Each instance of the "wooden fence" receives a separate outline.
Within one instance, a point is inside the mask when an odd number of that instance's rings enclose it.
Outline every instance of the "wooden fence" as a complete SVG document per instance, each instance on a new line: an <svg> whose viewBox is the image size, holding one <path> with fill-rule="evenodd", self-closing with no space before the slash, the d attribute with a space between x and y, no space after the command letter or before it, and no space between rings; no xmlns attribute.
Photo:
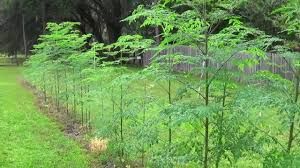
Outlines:
<svg viewBox="0 0 300 168"><path fill-rule="evenodd" d="M280 74L283 77L287 79L293 79L292 69L291 68L283 57L281 57L278 55L273 53L269 53L266 60L260 60L259 63L254 66L249 67L245 67L244 72L246 74L251 74L261 70L267 70L276 74ZM200 55L200 51L190 47L184 46L180 46L182 47L178 47L171 49L163 51L159 54L163 55L165 54L180 53L184 55L193 56L198 56ZM145 67L149 65L155 53L154 51L149 51L145 53L144 53L142 58L141 65ZM204 66L202 65L193 65L186 63L181 63L177 65L176 65L175 69L178 71L183 71L188 72L192 71L195 66ZM230 69L237 68L231 63L229 63L225 66ZM245 55L243 56L239 56L240 60L248 57L250 56ZM218 63L212 65L216 67L217 68L223 63Z"/></svg>

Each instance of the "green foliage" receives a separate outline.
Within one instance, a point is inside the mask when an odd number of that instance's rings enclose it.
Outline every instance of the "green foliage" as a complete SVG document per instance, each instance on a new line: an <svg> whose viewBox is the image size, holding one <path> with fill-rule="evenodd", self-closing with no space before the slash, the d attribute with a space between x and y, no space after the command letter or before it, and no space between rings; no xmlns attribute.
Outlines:
<svg viewBox="0 0 300 168"><path fill-rule="evenodd" d="M287 33L296 34L299 38L300 34L300 16L299 18L300 10L300 5L299 0L289 0L284 5L273 12L274 13L280 15L279 17L279 21L281 21L281 23L283 30L289 32Z"/></svg>
<svg viewBox="0 0 300 168"><path fill-rule="evenodd" d="M298 103L299 75L297 54L291 52L282 46L273 47L283 41L247 24L243 18L233 12L245 1L196 1L183 0L179 1L162 1L150 7L140 6L127 18L123 20L130 23L139 22L144 29L159 28L161 40L155 45L153 39L146 39L140 35L123 35L114 43L107 45L89 42L91 35L83 35L75 29L78 24L69 22L58 24L52 23L48 24L48 32L40 37L39 43L33 49L34 54L27 63L26 78L44 92L45 100L54 98L58 112L61 106L66 107L66 112L84 126L92 129L91 135L110 140L105 156L120 166L135 165L142 167L210 167L238 167L242 165L250 167L294 166L298 164L295 160L298 156L299 148L293 145L298 140L297 133L291 132L291 128L298 115ZM262 71L247 77L241 72L267 58L267 50L279 51L279 48L285 58L295 58L289 64L294 71L294 76L297 80L295 85L291 81L266 71ZM146 51L155 52L150 65L142 70L128 67L129 62ZM167 52L183 45L193 47L199 51L199 55L193 56L187 53ZM191 72L178 72L175 67L181 64L188 64L194 67ZM274 123L281 123L273 129L269 129Z"/></svg>

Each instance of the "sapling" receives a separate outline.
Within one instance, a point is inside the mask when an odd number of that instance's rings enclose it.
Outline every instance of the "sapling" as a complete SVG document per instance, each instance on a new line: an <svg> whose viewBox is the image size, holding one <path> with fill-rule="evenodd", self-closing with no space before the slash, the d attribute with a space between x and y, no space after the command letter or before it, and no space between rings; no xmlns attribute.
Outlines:
<svg viewBox="0 0 300 168"><path fill-rule="evenodd" d="M74 74L77 69L74 62L74 57L79 55L84 49L86 42L90 35L82 35L77 31L73 29L79 24L77 23L67 22L59 24L53 23L48 23L47 28L47 34L41 35L39 39L40 43L34 46L33 55L30 61L36 61L35 57L39 57L43 56L42 66L45 70L45 74L41 75L43 79L41 80L49 81L50 96L54 96L57 111L59 111L61 104L62 93L61 91L62 87L61 82L62 71L63 71L66 64L70 65L74 67ZM75 92L74 95L74 102L73 106L75 112L76 104ZM74 92L76 89L76 85L74 82ZM49 79L45 79L46 76ZM65 87L68 88L68 86Z"/></svg>
<svg viewBox="0 0 300 168"><path fill-rule="evenodd" d="M191 64L200 65L203 63L203 67L199 68L204 74L197 86L202 89L200 91L194 87L191 87L191 83L187 83L186 86L199 95L201 103L198 105L202 106L202 100L206 110L209 109L216 103L213 103L211 87L213 83L223 70L224 69L224 65L238 57L238 53L248 53L252 55L252 59L255 60L257 55L260 56L264 55L260 47L262 47L255 44L257 40L265 41L263 40L270 38L261 32L253 28L248 27L240 21L240 19L230 12L231 9L225 10L219 7L222 6L231 8L237 5L229 1L221 2L224 4L217 4L220 2L193 1L186 1L181 1L178 5L171 9L166 6L158 4L150 9L146 9L141 6L131 16L126 19L131 22L135 21L141 18L145 18L142 24L142 27L149 26L157 26L162 27L163 32L161 46L166 47L185 45L192 46L200 50L200 55L196 58L186 58ZM202 163L202 165L206 168L208 167L210 146L210 126L213 122L209 120L212 118L213 110L209 113L206 113L203 118L204 132ZM188 10L178 13L175 8L179 6L185 6ZM229 52L225 55L213 52L216 50L229 50ZM213 68L212 63L220 63L219 68ZM225 26L220 24L220 22L225 20L229 24ZM249 36L259 37L261 38L249 38ZM240 62L240 66L246 63ZM254 63L257 61L251 61Z"/></svg>
<svg viewBox="0 0 300 168"><path fill-rule="evenodd" d="M86 100L85 98L86 106L86 117L85 115L87 125L88 125L90 129L91 125L91 105L93 101L94 97L92 96L94 96L90 90L92 89L93 85L100 83L101 92L103 87L103 78L100 77L104 76L101 73L101 66L98 66L102 63L100 63L101 59L98 54L100 52L103 50L104 44L94 42L94 43L91 44L91 49L87 50L89 51L84 52L82 56L86 58L86 62L90 60L90 65L84 66L87 68L84 68L82 72L85 76L84 82L85 84L85 92ZM103 114L103 107L101 107ZM95 97L96 100L99 97ZM101 99L102 99L103 102L103 96Z"/></svg>
<svg viewBox="0 0 300 168"><path fill-rule="evenodd" d="M46 72L43 72L42 78L43 84L43 89L44 99L44 103L48 102L47 101L47 93L46 80Z"/></svg>
<svg viewBox="0 0 300 168"><path fill-rule="evenodd" d="M290 58L287 56L286 58L284 54L283 53L283 58L291 69L293 76L295 80L294 85L294 101L293 99L294 104L298 104L299 94L300 73L299 62L299 51L297 51L297 46L293 48L293 44L298 43L299 43L300 39L300 10L299 12L300 5L298 0L291 0L278 9L274 11L274 14L278 14L280 19L279 20L282 30L290 35L294 35L294 41L290 40L286 40L287 45L288 43L288 48L285 48L283 51L294 52L291 54L287 54L287 55L292 55L292 57L290 57L291 61L287 60ZM291 111L289 114L290 121L289 136L287 146L287 152L290 153L294 139L295 139L295 125L297 115L298 115L296 111ZM282 49L278 52L282 53Z"/></svg>
<svg viewBox="0 0 300 168"><path fill-rule="evenodd" d="M101 45L99 50L109 50L105 53L108 57L97 56L96 45L91 45L91 49L86 48L89 35L82 35L77 31L73 31L77 23L48 24L49 33L42 36L39 44L35 46L35 54L30 61L31 75L38 77L35 83L45 90L49 89L52 93L46 95L56 98L57 107L61 106L62 89L65 89L66 95L73 94L72 98L65 97L68 106L68 99L72 100L72 105L75 117L79 112L81 124L91 126L91 112L97 109L101 110L101 119L103 124L99 132L108 131L104 135L114 142L109 147L113 152L117 151L121 166L125 167L126 160L132 155L142 155L142 166L147 167L147 160L155 160L160 163L150 166L157 167L161 166L168 167L199 167L199 164L207 168L214 162L216 167L223 166L221 161L228 160L232 167L242 155L244 151L251 151L249 143L256 134L253 130L246 127L241 114L237 114L232 104L239 101L238 96L227 94L236 92L234 70L225 66L230 63L241 69L248 65L257 64L257 57L263 57L266 46L272 44L273 40L263 33L244 24L243 19L236 16L232 13L235 4L230 1L215 2L198 0L194 1L182 0L177 2L170 0L164 4L155 5L150 10L140 6L126 21L132 22L140 19L144 19L142 27L159 27L161 31L161 40L157 46L152 46L153 40L145 39L139 35L129 35L121 36L116 43L110 45L105 48ZM138 75L130 71L126 65L134 54L141 54L150 47L157 52L152 61L151 65ZM149 106L149 80L153 80L156 85L163 85L157 90L165 96ZM175 49L183 45L187 45L200 52L196 57L183 53L172 53L162 54L161 51ZM176 72L176 66L183 63L195 66L191 72L182 73ZM162 124L161 120L167 121L167 132L160 131ZM71 86L61 84L63 76L71 81ZM103 114L111 104L112 118ZM45 70L36 72L34 68L41 62ZM240 54L248 54L250 59L241 59ZM157 141L160 136L166 139L166 144ZM155 122L149 119L148 115L154 115ZM295 133L290 130L291 139L295 138ZM137 96L137 89L141 89L141 97ZM155 116L161 111L164 118ZM141 88L135 84L139 82L143 82ZM175 4L175 6L170 7L168 2ZM214 66L217 62L218 66ZM131 87L135 87L134 91Z"/></svg>
<svg viewBox="0 0 300 168"><path fill-rule="evenodd" d="M58 72L60 68L56 67L55 74L55 85L56 91L55 95L56 105L57 112L60 112L60 88L61 90L60 85L60 76L59 72Z"/></svg>
<svg viewBox="0 0 300 168"><path fill-rule="evenodd" d="M73 69L72 74L73 72L73 81L72 79L73 83L72 81L73 89L72 91L73 95L73 110L74 114L73 114L76 119L77 104L76 91L77 91L76 86L76 77L75 79L76 72L74 67L71 69Z"/></svg>
<svg viewBox="0 0 300 168"><path fill-rule="evenodd" d="M124 124L125 120L124 116L126 116L125 111L125 109L127 105L126 101L128 86L129 78L125 73L127 69L123 67L124 62L128 62L133 55L134 53L139 52L144 49L150 46L153 41L151 40L143 39L142 36L138 35L124 35L119 38L117 42L112 44L109 46L107 46L108 50L113 49L115 50L112 52L107 52L107 54L109 54L115 57L119 54L119 58L117 60L113 60L112 64L115 64L120 66L119 70L120 70L119 74L120 76L117 80L119 87L120 94L119 97L119 104L120 130L120 141L121 145L120 152L120 160L122 164L124 164L124 160L125 150L124 152L125 139ZM113 105L114 107L114 103L113 101Z"/></svg>
<svg viewBox="0 0 300 168"><path fill-rule="evenodd" d="M67 82L68 78L68 74L67 76L68 72L67 73L68 69L69 68L65 68L64 70L65 86L64 85L65 89L65 96L66 110L67 115L69 115L69 91L68 86L69 88L68 84L68 80Z"/></svg>
<svg viewBox="0 0 300 168"><path fill-rule="evenodd" d="M248 93L247 96L249 99L255 97L256 101L252 103L249 101L247 106L253 106L248 109L257 108L261 109L268 108L279 113L274 115L274 116L278 115L279 119L274 122L282 122L276 127L272 126L272 128L265 128L269 125L258 126L254 124L256 128L266 136L266 139L270 139L272 143L272 148L269 150L265 149L265 161L264 165L286 167L297 167L298 165L296 157L298 148L294 145L298 137L297 128L297 120L299 108L298 106L299 92L299 54L295 45L299 40L300 34L299 30L300 26L299 21L300 21L299 14L299 2L295 1L287 1L283 6L273 12L275 22L278 22L282 31L278 32L282 38L274 49L273 52L277 54L276 58L282 58L283 62L275 66L287 66L291 75L291 78L285 79L281 76L277 74L274 74L268 71L261 71L256 74L254 84L260 87L257 94L252 94ZM251 93L257 92L254 88ZM278 158L281 158L280 162Z"/></svg>

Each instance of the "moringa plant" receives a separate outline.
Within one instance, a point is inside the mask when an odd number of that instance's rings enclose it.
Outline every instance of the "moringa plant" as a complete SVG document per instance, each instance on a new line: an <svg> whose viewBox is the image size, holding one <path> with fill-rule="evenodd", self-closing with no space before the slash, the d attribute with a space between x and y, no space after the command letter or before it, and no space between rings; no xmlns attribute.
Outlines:
<svg viewBox="0 0 300 168"><path fill-rule="evenodd" d="M298 134L298 72L298 52L288 43L287 47L276 48L287 61L296 80L295 84L276 75L262 71L251 77L243 73L245 69L254 65L266 57L265 51L270 50L274 45L283 42L248 25L244 19L236 15L235 11L242 1L172 0L162 0L150 8L141 6L136 9L133 14L124 20L130 23L138 21L143 29L154 28L160 32L157 43L140 35L125 35L120 37L117 42L109 45L88 42L91 36L82 34L74 28L79 24L70 22L58 24L49 23L47 34L41 36L40 40L33 51L34 54L27 63L26 77L43 92L45 101L54 100L58 111L65 107L68 114L73 110L73 116L77 116L83 126L93 127L91 134L109 141L107 152L99 157L108 157L122 167L129 165L140 167L209 167L248 167L260 165L278 167L288 165L296 165L298 148L295 144L299 141ZM136 55L140 55L149 50L155 53L149 66L142 70L131 66ZM293 15L279 17L286 21L283 27L293 36L299 37L295 12L287 12ZM197 55L175 51L185 45L196 51ZM266 114L277 110L280 120L270 120ZM183 72L176 68L182 64L188 64L192 67L191 71ZM268 123L282 121L282 127L271 130ZM298 11L292 6L288 6L289 11ZM280 9L274 13L287 10ZM286 163L279 162L278 157Z"/></svg>
<svg viewBox="0 0 300 168"><path fill-rule="evenodd" d="M214 158L208 156L211 149L211 143L210 138L211 130L210 125L214 124L214 114L224 108L215 101L213 94L213 87L224 70L228 71L225 65L229 63L235 63L241 70L245 67L257 63L257 56L262 57L266 56L264 50L268 48L275 40L256 29L250 27L243 23L241 18L237 17L231 12L236 5L238 5L238 1L229 1L215 2L198 0L196 1L182 0L184 1L169 1L164 4L158 4L149 9L145 8L141 6L136 9L134 13L125 20L131 23L140 19L144 19L141 27L153 26L162 28L162 40L158 48L174 48L184 44L198 49L201 53L196 57L186 56L182 54L176 54L182 60L186 60L195 67L192 74L201 78L197 83L190 81L184 83L186 87L196 93L200 99L197 108L199 119L203 121L203 147L201 150L203 154L201 157L203 167L209 167L208 163ZM251 57L247 59L241 59L241 55L247 55ZM214 89L220 90L224 90L224 87ZM169 7L170 2L176 5ZM212 64L218 64L217 68ZM160 62L167 62L166 59Z"/></svg>
<svg viewBox="0 0 300 168"><path fill-rule="evenodd" d="M108 51L106 54L113 56L113 60L109 62L106 62L107 66L114 66L117 76L112 80L111 85L111 90L113 91L112 98L113 112L115 112L115 106L118 106L118 112L114 113L116 118L113 119L119 119L119 128L116 128L118 135L115 142L119 145L119 155L121 164L124 166L125 162L125 155L129 156L126 152L129 148L126 139L126 134L125 130L128 128L125 124L135 110L129 106L134 106L134 102L130 96L129 89L132 82L134 78L127 74L131 71L126 67L124 65L134 58L134 54L142 54L145 49L149 48L153 41L148 39L144 39L141 35L124 35L119 38L118 41L106 47Z"/></svg>
<svg viewBox="0 0 300 168"><path fill-rule="evenodd" d="M33 54L27 64L35 73L41 73L41 80L44 94L45 96L45 101L47 96L46 97L47 89L50 93L49 97L50 96L54 98L57 110L60 111L60 103L62 95L66 95L69 101L69 93L66 93L70 90L67 82L62 86L62 78L69 79L68 75L71 67L75 71L80 64L87 64L80 62L75 62L74 57L78 57L85 50L85 46L87 43L87 39L90 38L90 35L81 35L79 31L74 30L74 27L78 26L78 23L66 22L60 24L52 23L48 23L47 29L48 33L40 36L39 41L40 43L34 46ZM74 102L73 106L74 113L76 110L76 95L74 92ZM43 71L37 71L36 67L43 68ZM76 86L76 83L73 83L74 90ZM65 90L65 94L62 91L64 86ZM47 85L51 85L48 88ZM68 100L66 103L68 104Z"/></svg>
<svg viewBox="0 0 300 168"><path fill-rule="evenodd" d="M300 165L297 161L299 156L298 154L299 150L295 144L298 140L298 129L299 105L298 101L299 97L299 84L300 80L299 67L299 54L298 45L300 34L299 1L295 0L285 2L285 4L273 12L275 23L279 25L282 31L278 33L281 38L279 45L274 48L275 53L284 60L284 66L288 66L289 72L283 72L286 73L291 73L290 77L286 79L282 76L270 73L271 72L265 71L259 72L256 76L256 86L263 88L260 92L265 94L256 94L255 96L257 100L256 104L251 106L258 108L263 105L274 110L275 108L280 118L277 122L281 123L279 128L266 129L263 131L278 147L271 150L266 156L266 160L265 165L268 165L284 167L296 167ZM277 160L281 157L281 161ZM282 66L281 64L276 66Z"/></svg>

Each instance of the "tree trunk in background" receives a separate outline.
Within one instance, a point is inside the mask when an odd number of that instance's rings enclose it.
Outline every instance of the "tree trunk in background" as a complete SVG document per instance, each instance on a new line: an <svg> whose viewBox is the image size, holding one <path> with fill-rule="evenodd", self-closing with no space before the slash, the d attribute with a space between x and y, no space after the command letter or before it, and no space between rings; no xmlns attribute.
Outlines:
<svg viewBox="0 0 300 168"><path fill-rule="evenodd" d="M26 39L25 24L25 17L23 13L22 15L22 26L23 36L24 48L24 52L26 59L27 57L27 43Z"/></svg>
<svg viewBox="0 0 300 168"><path fill-rule="evenodd" d="M161 40L160 37L160 28L159 27L155 27L155 39L157 43L158 44L159 44ZM154 0L153 4L159 3L158 2L158 0Z"/></svg>
<svg viewBox="0 0 300 168"><path fill-rule="evenodd" d="M123 20L126 16L128 16L128 15L130 12L130 6L128 2L128 0L118 0L120 1L121 11L121 16Z"/></svg>
<svg viewBox="0 0 300 168"><path fill-rule="evenodd" d="M42 11L41 10L42 13L42 31L44 32L46 28L46 5L45 0L43 0L41 1L41 5Z"/></svg>
<svg viewBox="0 0 300 168"><path fill-rule="evenodd" d="M96 36L97 40L101 41L108 44L116 41L122 33L126 31L121 20L125 18L130 13L133 6L128 0L101 0L103 1L95 0L89 0L87 1L81 1L76 5L76 9L78 14L77 16L83 24L82 26L87 33L92 32Z"/></svg>
<svg viewBox="0 0 300 168"><path fill-rule="evenodd" d="M159 27L156 27L155 30L155 39L158 45L160 42L160 32Z"/></svg>
<svg viewBox="0 0 300 168"><path fill-rule="evenodd" d="M0 12L0 30L4 32L0 37L0 49L7 50L13 55L15 47L17 45L18 50L23 52L24 40L22 40L25 30L22 34L22 14L24 14L24 22L26 33L26 47L27 53L32 47L32 45L36 43L39 35L44 33L47 26L47 21L58 22L68 21L81 22L81 30L84 34L91 33L99 41L108 44L115 42L123 33L130 32L130 26L120 21L128 16L138 4L149 4L155 1L145 0L141 1L133 0L135 1L127 0L50 0L13 0L9 1L9 5L0 5L0 11L3 7L3 11ZM19 36L17 41L15 41L14 35ZM17 28L19 33L15 33Z"/></svg>

